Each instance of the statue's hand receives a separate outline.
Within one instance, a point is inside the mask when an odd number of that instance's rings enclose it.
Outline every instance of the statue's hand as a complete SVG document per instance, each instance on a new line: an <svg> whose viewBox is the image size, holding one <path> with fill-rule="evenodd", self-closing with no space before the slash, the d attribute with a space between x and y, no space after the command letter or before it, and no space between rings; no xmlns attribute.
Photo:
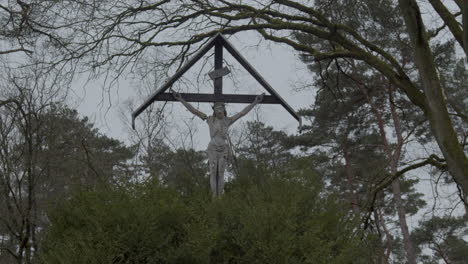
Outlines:
<svg viewBox="0 0 468 264"><path fill-rule="evenodd" d="M172 89L172 93L175 99L180 100L183 98L181 96L180 93L177 92L173 90Z"/></svg>
<svg viewBox="0 0 468 264"><path fill-rule="evenodd" d="M259 103L263 100L265 93L263 93L259 95L255 98L255 103Z"/></svg>

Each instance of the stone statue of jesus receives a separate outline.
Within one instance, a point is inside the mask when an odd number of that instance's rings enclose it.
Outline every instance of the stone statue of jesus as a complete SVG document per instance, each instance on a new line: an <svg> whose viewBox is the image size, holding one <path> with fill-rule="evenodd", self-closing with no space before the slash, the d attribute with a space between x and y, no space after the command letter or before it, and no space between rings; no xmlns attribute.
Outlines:
<svg viewBox="0 0 468 264"><path fill-rule="evenodd" d="M258 95L253 102L238 113L228 118L224 103L216 102L213 107L214 112L212 116L208 116L195 108L192 105L185 101L179 93L172 91L175 98L179 101L192 113L208 123L210 134L210 141L208 145L207 152L209 162L210 176L210 184L213 196L217 197L223 193L224 183L224 173L228 160L229 151L228 134L228 128L236 121L247 114L257 104L263 100L264 94Z"/></svg>

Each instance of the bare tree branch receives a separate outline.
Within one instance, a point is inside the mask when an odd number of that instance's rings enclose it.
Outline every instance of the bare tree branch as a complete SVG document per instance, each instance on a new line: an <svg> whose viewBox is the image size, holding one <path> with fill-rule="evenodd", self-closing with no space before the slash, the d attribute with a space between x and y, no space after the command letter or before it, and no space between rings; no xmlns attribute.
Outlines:
<svg viewBox="0 0 468 264"><path fill-rule="evenodd" d="M462 29L459 24L456 20L455 17L448 9L440 0L429 0L432 6L443 20L444 22L452 33L456 40L460 45L462 47L465 49L465 55L468 56L468 51L465 47L464 42L464 34Z"/></svg>

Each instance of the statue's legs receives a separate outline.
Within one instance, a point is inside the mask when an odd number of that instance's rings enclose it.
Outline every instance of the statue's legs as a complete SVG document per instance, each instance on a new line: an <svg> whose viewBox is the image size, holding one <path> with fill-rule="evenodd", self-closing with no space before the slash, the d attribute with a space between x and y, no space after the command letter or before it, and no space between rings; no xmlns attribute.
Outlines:
<svg viewBox="0 0 468 264"><path fill-rule="evenodd" d="M218 175L217 170L218 165L216 160L211 160L209 161L210 173L210 185L213 198L214 197L216 197L218 195L217 186Z"/></svg>
<svg viewBox="0 0 468 264"><path fill-rule="evenodd" d="M214 197L220 196L223 192L224 188L224 178L225 162L223 158L210 162L210 184L212 193Z"/></svg>
<svg viewBox="0 0 468 264"><path fill-rule="evenodd" d="M217 197L219 195L218 186L219 177L218 172L218 163L219 157L218 153L214 150L209 148L207 152L209 161L210 177L210 184L212 195L213 197Z"/></svg>
<svg viewBox="0 0 468 264"><path fill-rule="evenodd" d="M218 197L223 193L224 189L224 173L226 166L227 161L225 157L225 152L211 152L211 154L209 150L208 154L210 171L210 185L213 197Z"/></svg>
<svg viewBox="0 0 468 264"><path fill-rule="evenodd" d="M219 195L223 194L224 190L224 174L226 166L226 161L223 157L218 160L218 178L217 185L218 195Z"/></svg>

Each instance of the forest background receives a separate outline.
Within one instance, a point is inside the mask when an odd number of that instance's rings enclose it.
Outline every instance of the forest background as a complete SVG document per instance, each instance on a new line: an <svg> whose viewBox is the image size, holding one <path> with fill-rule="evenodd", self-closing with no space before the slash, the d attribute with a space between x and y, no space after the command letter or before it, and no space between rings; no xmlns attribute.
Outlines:
<svg viewBox="0 0 468 264"><path fill-rule="evenodd" d="M464 1L413 0L221 1L180 0L174 1L95 1L1 0L0 5L0 60L2 64L0 88L0 262L5 263L421 263L463 263L468 258L467 225L468 162L466 156L468 130L467 103L468 4ZM291 105L300 107L304 123L299 134L285 114L262 107L245 123L234 128L230 140L234 155L229 173L232 178L222 199L212 200L208 192L206 156L202 150L204 143L193 119L177 114L183 110L170 104L155 104L138 119L136 130L127 129L125 143L103 133L87 117L76 110L77 93L89 87L101 102L99 110L108 115L116 94L133 90L139 95L119 106L122 125L128 128L130 111L191 57L216 32L221 32L254 50L269 46L273 57L279 50L288 52L297 58L292 67L301 69L298 81L284 80L283 74L272 71L273 84L282 95L299 91L299 96L291 97ZM205 73L214 68L209 56L174 87L175 91L211 91L211 85ZM225 60L233 70L227 88L234 92L260 93L253 82L229 57ZM198 105L205 112L211 112L208 105Z"/></svg>

